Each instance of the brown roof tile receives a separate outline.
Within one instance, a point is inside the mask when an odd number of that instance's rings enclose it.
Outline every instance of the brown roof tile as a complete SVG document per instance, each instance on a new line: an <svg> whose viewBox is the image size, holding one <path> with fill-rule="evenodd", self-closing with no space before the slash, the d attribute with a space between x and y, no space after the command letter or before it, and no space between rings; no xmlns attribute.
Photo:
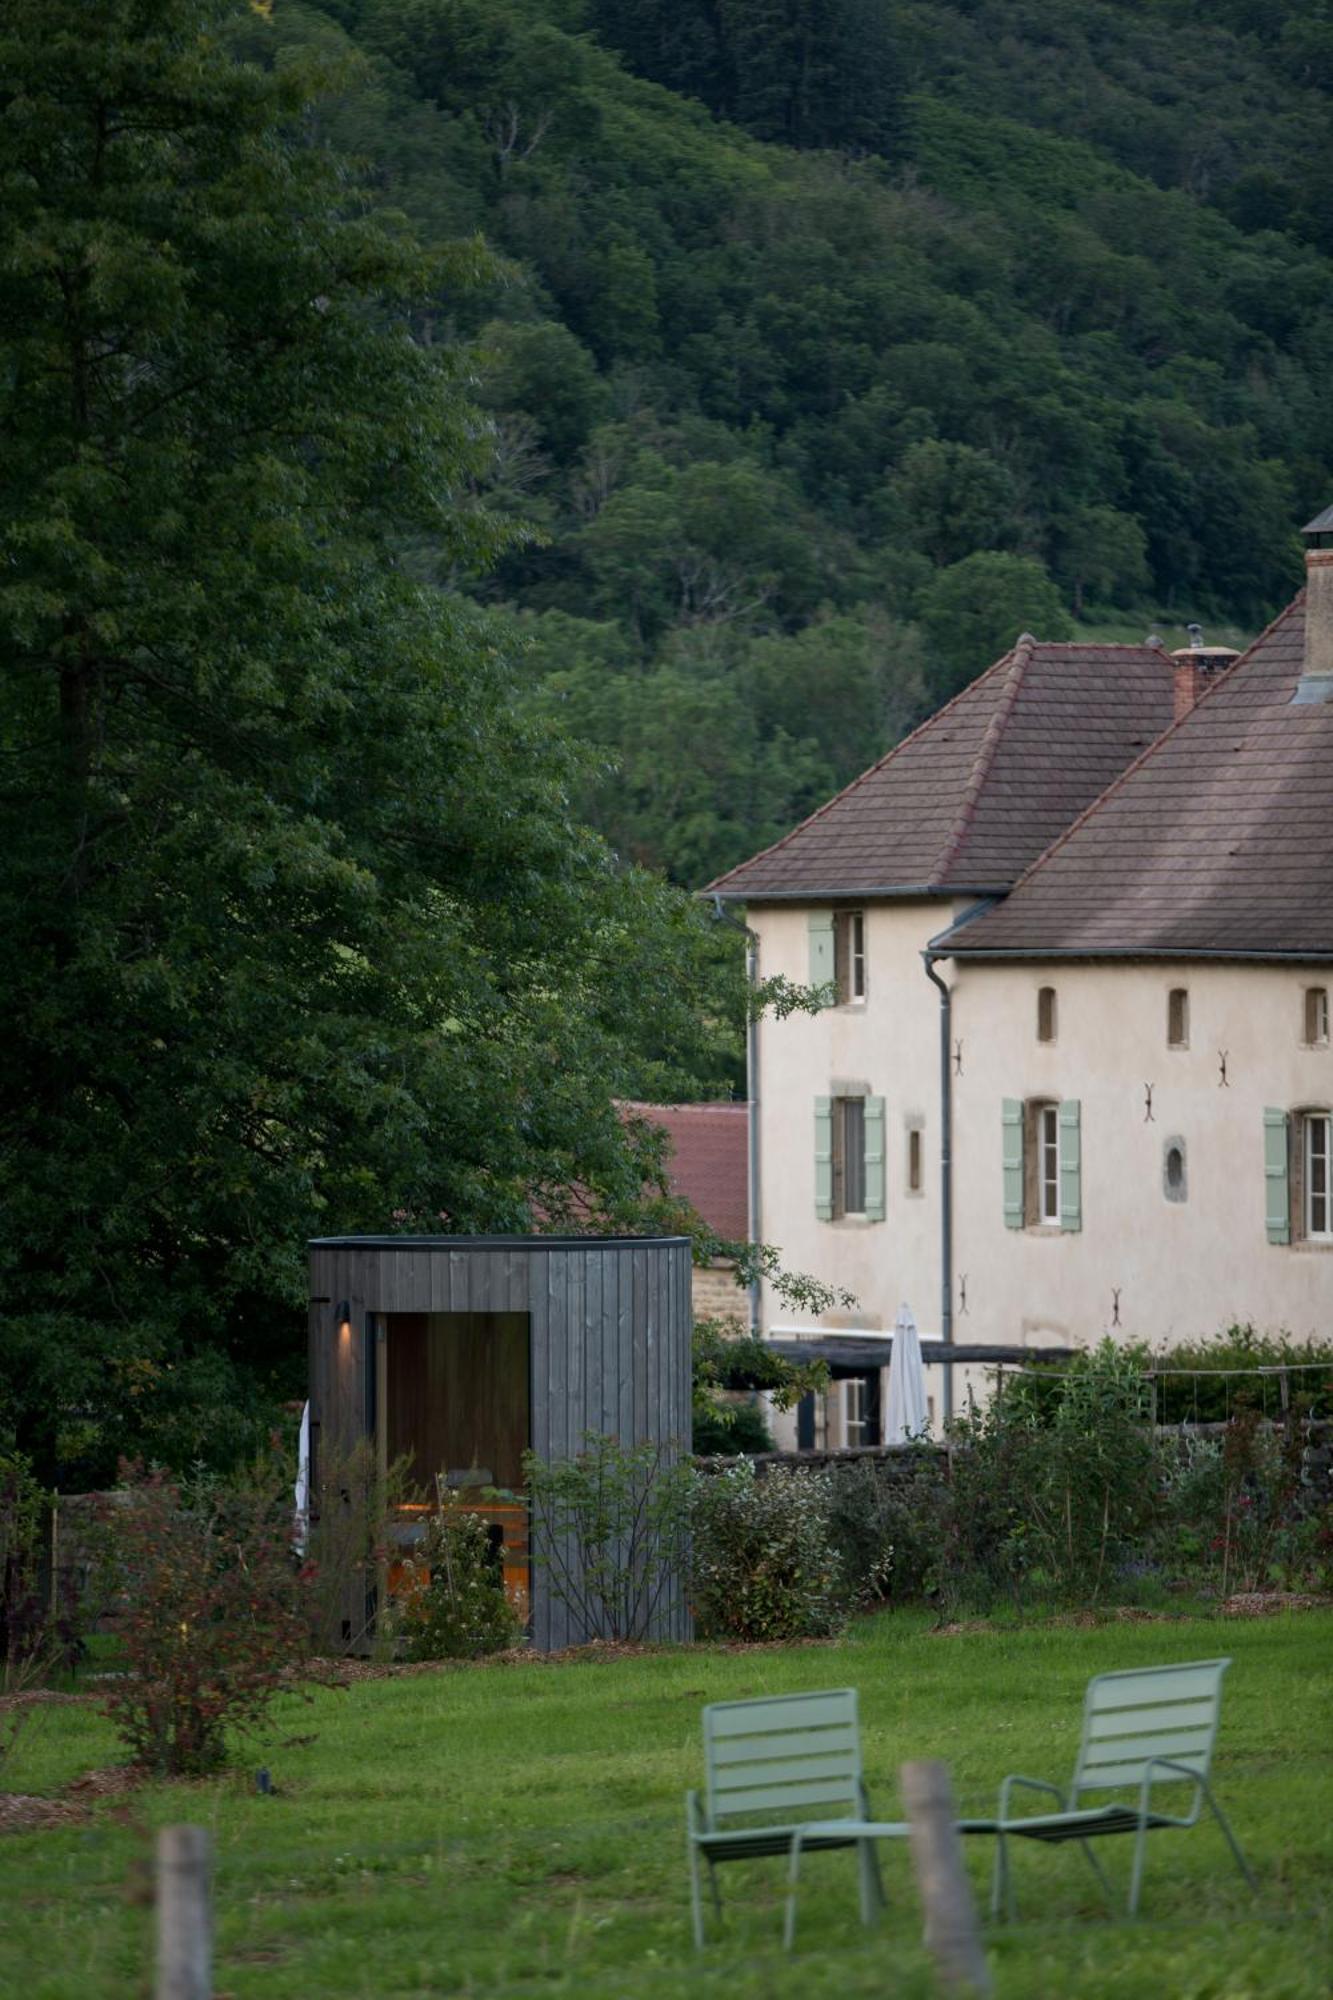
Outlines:
<svg viewBox="0 0 1333 2000"><path fill-rule="evenodd" d="M767 850L719 877L710 888L738 900L1005 887L1171 722L1172 662L1155 647L1036 642L1025 634L1015 648L820 810Z"/></svg>
<svg viewBox="0 0 1333 2000"><path fill-rule="evenodd" d="M1299 597L1186 717L1147 752L1036 862L1003 903L957 929L958 955L1243 954L1333 957L1333 705L1292 705L1304 653L1304 602Z"/></svg>
<svg viewBox="0 0 1333 2000"><path fill-rule="evenodd" d="M626 1102L621 1109L666 1129L669 1136L668 1167L672 1191L684 1197L718 1236L733 1241L745 1241L748 1230L748 1106L743 1102L717 1102L668 1106Z"/></svg>

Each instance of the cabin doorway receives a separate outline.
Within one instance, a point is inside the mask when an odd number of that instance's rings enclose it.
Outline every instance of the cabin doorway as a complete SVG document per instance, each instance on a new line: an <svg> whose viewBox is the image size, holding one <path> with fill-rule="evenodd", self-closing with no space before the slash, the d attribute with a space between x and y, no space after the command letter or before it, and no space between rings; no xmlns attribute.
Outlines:
<svg viewBox="0 0 1333 2000"><path fill-rule="evenodd" d="M508 1593L526 1622L529 1603L528 1519L521 1460L531 1444L531 1315L512 1312L389 1313L380 1317L377 1347L375 1430L381 1469L405 1460L411 1496L402 1510L395 1538L407 1549L420 1533L441 1489L457 1494L487 1522Z"/></svg>

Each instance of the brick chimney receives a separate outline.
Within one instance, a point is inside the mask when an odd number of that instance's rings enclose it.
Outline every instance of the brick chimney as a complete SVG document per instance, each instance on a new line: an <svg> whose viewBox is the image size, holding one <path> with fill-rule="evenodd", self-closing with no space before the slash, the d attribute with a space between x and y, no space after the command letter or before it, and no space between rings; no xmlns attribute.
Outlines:
<svg viewBox="0 0 1333 2000"><path fill-rule="evenodd" d="M1310 704L1333 699L1333 506L1328 507L1302 530L1306 543L1305 645L1302 674L1292 700L1297 704Z"/></svg>
<svg viewBox="0 0 1333 2000"><path fill-rule="evenodd" d="M1174 665L1173 722L1181 721L1216 678L1240 656L1234 648L1206 646L1201 625L1192 623L1187 626L1190 642L1189 647L1175 650L1171 655Z"/></svg>

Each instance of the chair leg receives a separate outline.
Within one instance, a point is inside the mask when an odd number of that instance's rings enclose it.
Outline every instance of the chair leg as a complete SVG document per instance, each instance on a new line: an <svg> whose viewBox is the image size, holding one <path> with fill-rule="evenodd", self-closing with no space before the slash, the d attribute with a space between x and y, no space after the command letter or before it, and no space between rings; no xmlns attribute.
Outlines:
<svg viewBox="0 0 1333 2000"><path fill-rule="evenodd" d="M710 1856L708 1860L709 1880L709 1886L715 1913L720 1921L722 1913L722 1902L716 1867Z"/></svg>
<svg viewBox="0 0 1333 2000"><path fill-rule="evenodd" d="M788 1889L784 1917L783 1946L790 1953L794 1948L797 1894L802 1847L799 1833L792 1839L788 1875Z"/></svg>
<svg viewBox="0 0 1333 2000"><path fill-rule="evenodd" d="M1141 1823L1136 1834L1128 1902L1128 1914L1132 1917L1137 1914L1145 1862L1147 1837L1149 1830L1146 1824Z"/></svg>
<svg viewBox="0 0 1333 2000"><path fill-rule="evenodd" d="M1097 1878L1109 1904L1113 1903L1113 1891L1106 1873L1087 1840L1078 1843L1089 1864Z"/></svg>
<svg viewBox="0 0 1333 2000"><path fill-rule="evenodd" d="M691 1881L691 1906L694 1941L696 1949L703 1949L705 1942L702 1903L700 1888L698 1851L691 1840L688 1847Z"/></svg>
<svg viewBox="0 0 1333 2000"><path fill-rule="evenodd" d="M992 1874L991 1915L996 1919L1006 1915L1011 1921L1016 1915L1016 1907L1010 1871L1010 1860L1005 1834L999 1833L996 1837L997 1842Z"/></svg>
<svg viewBox="0 0 1333 2000"><path fill-rule="evenodd" d="M886 1904L874 1843L868 1839L857 1842L858 1856L858 1885L861 1921L864 1926L871 1926Z"/></svg>
<svg viewBox="0 0 1333 2000"><path fill-rule="evenodd" d="M1225 1837L1238 1868L1252 1893L1258 1895L1258 1884L1221 1809L1214 1799L1205 1782L1203 1788L1206 1800Z"/></svg>

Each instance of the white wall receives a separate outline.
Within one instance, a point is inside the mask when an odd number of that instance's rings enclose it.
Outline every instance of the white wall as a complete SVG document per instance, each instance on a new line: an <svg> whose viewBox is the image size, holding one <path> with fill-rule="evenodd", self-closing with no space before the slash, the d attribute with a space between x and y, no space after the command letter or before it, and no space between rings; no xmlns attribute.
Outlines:
<svg viewBox="0 0 1333 2000"><path fill-rule="evenodd" d="M963 1046L963 1073L954 1080L956 1278L967 1280L968 1312L955 1319L955 1339L1084 1345L1103 1336L1162 1345L1212 1334L1237 1321L1303 1336L1333 1333L1333 1247L1269 1245L1265 1229L1264 1108L1328 1106L1333 1100L1333 1050L1303 1046L1303 991L1328 975L1298 967L1110 962L1082 964L956 966L953 1027ZM1082 1228L1078 1233L1004 1227L1001 1108L1005 1097L1081 1100ZM1164 1144L1175 1136L1186 1142L1187 1200L1170 1202L1163 1191ZM1189 1047L1167 1047L1167 993L1174 986L1189 990ZM1058 1034L1050 1046L1036 1041L1036 993L1046 983L1058 990ZM1153 1086L1153 1120L1145 1118L1147 1084ZM1220 1057L1225 1051L1228 1083L1220 1083Z"/></svg>
<svg viewBox="0 0 1333 2000"><path fill-rule="evenodd" d="M939 995L925 974L920 951L955 915L951 901L866 905L867 996L864 1003L759 1024L761 1223L763 1239L779 1249L785 1267L813 1275L855 1293L858 1305L817 1318L784 1306L766 1285L760 1302L763 1332L781 1328L891 1330L901 1301L910 1303L923 1337L939 1336ZM868 1093L885 1099L886 1220L817 1220L814 1184L814 1101L838 1093L839 1082L864 1083ZM809 905L751 907L746 919L760 938L760 976L782 975L803 984L809 981ZM922 1127L922 1193L907 1193L907 1131L914 1120ZM773 1424L779 1443L795 1443L794 1417L774 1413ZM932 1378L928 1391L941 1408L941 1384Z"/></svg>

